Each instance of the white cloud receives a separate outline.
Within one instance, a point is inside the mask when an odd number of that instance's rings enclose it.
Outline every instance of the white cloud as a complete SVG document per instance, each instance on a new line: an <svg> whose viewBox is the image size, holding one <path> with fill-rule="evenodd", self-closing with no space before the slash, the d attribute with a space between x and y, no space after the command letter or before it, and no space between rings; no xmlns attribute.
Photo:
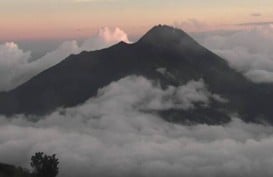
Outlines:
<svg viewBox="0 0 273 177"><path fill-rule="evenodd" d="M20 67L28 63L28 59L30 58L30 52L25 52L18 47L14 42L9 42L11 43L7 43L0 45L0 90L1 90L6 87L11 87L13 79L18 75L18 67Z"/></svg>
<svg viewBox="0 0 273 177"><path fill-rule="evenodd" d="M214 52L223 57L229 62L232 67L239 71L244 73L246 77L255 82L272 82L273 79L271 77L273 74L273 28L269 25L265 25L263 26L258 26L252 27L247 30L242 30L234 32L220 33L218 34L208 33L204 36L195 37L199 42L210 49Z"/></svg>
<svg viewBox="0 0 273 177"><path fill-rule="evenodd" d="M100 90L99 95L78 107L57 111L35 122L27 121L24 116L17 116L18 119L0 118L0 155L1 161L19 165L27 166L31 155L39 150L48 153L56 153L60 161L60 177L106 176L140 176L144 177L153 176L170 177L174 176L203 177L234 176L269 177L273 175L272 167L273 163L273 132L272 127L245 123L236 118L227 125L212 126L204 125L186 126L167 123L157 116L149 113L139 111L141 106L147 101L145 96L150 93L149 89L153 89L152 93L165 93L155 85L144 78L136 77L127 77Z"/></svg>
<svg viewBox="0 0 273 177"><path fill-rule="evenodd" d="M184 109L190 109L194 108L194 103L201 103L205 106L209 106L208 105L210 102L211 93L209 93L207 89L203 80L199 80L201 81L191 81L184 86L182 86L178 87L177 91L175 95L175 96L178 100L178 102L181 102L181 107Z"/></svg>
<svg viewBox="0 0 273 177"><path fill-rule="evenodd" d="M251 80L258 83L267 82L273 82L273 72L271 72L264 70L251 70L245 73L246 77L251 78Z"/></svg>
<svg viewBox="0 0 273 177"><path fill-rule="evenodd" d="M108 109L115 108L111 111L116 111L120 105L125 105L121 108L127 107L128 109L137 108L143 110L147 109L154 110L178 109L182 109L186 110L190 109L194 109L196 104L207 107L210 103L212 99L221 102L223 98L218 95L210 93L207 88L203 80L195 81L191 81L181 86L177 87L169 86L167 89L163 90L156 84L142 77L131 76L121 79L120 81L111 83L108 87L102 89L98 92L101 96L104 104L106 102L103 100L113 100L113 102L109 101L110 105ZM117 107L112 107L113 105L117 105Z"/></svg>
<svg viewBox="0 0 273 177"><path fill-rule="evenodd" d="M83 50L96 50L111 46L112 45L121 41L128 43L130 43L130 42L127 35L124 31L117 27L112 29L107 27L103 27L105 28L101 28L98 32L97 35L84 41L80 48Z"/></svg>
<svg viewBox="0 0 273 177"><path fill-rule="evenodd" d="M116 28L112 29L106 27L99 30L97 34L84 41L81 45L75 40L63 42L56 50L47 53L43 56L35 60L30 60L31 57L30 52L26 52L19 48L17 44L13 42L7 43L0 45L0 91L9 90L23 83L42 71L58 63L67 57L72 54L77 54L84 50L88 50L88 51L101 49L112 45L120 41L129 42L127 34L120 29Z"/></svg>
<svg viewBox="0 0 273 177"><path fill-rule="evenodd" d="M123 41L129 43L128 37L126 33L119 28L115 27L112 31L107 27L102 28L99 32L99 35L98 36L103 39L107 42L109 43L113 43L113 42L115 43L121 41Z"/></svg>

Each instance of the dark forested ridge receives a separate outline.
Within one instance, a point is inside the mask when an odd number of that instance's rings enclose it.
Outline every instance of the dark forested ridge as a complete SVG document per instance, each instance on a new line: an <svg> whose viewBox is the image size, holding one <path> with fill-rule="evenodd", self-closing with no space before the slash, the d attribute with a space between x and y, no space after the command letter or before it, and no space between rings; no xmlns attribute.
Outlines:
<svg viewBox="0 0 273 177"><path fill-rule="evenodd" d="M32 168L32 170L26 169L27 168L18 167L13 165L2 163L0 161L0 177L55 177L58 175L59 169L59 160L57 159L55 154L51 155L44 154L43 152L39 152L35 153L31 158L31 162L30 164Z"/></svg>
<svg viewBox="0 0 273 177"><path fill-rule="evenodd" d="M1 163L0 164L0 177L31 177L31 174L26 170L20 167L16 167L12 165Z"/></svg>

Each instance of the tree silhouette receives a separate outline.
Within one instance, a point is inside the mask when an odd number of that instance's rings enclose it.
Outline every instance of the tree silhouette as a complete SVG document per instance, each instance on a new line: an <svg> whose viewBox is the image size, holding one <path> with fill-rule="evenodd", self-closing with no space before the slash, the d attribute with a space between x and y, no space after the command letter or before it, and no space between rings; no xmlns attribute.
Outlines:
<svg viewBox="0 0 273 177"><path fill-rule="evenodd" d="M51 155L47 155L42 152L38 152L33 156L31 158L31 166L33 169L33 173L32 173L34 177L56 177L58 173L59 169L58 166L59 162L55 154Z"/></svg>

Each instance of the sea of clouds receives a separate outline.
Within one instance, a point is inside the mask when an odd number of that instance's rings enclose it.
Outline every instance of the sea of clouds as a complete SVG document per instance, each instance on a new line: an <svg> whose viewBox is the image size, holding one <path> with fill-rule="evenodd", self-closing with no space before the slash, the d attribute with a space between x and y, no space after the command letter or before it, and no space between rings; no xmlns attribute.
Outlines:
<svg viewBox="0 0 273 177"><path fill-rule="evenodd" d="M60 177L111 176L160 176L164 177L177 176L199 177L235 176L268 177L273 175L273 130L270 126L245 123L235 117L229 124L214 126L202 125L186 126L169 123L154 114L141 111L145 109L161 109L180 106L186 109L194 109L194 103L200 103L209 104L210 96L203 81L192 81L181 87L163 90L155 83L142 77L129 76L100 89L98 96L92 98L82 105L67 109L60 109L49 115L42 117L37 121L30 121L35 118L19 115L12 119L0 116L0 153L1 161L26 167L29 166L30 158L35 152L40 151L50 154L56 153L60 161ZM176 97L168 99L163 98L171 93L180 94L181 100ZM184 90L191 90L191 96L186 102L182 94L189 94Z"/></svg>
<svg viewBox="0 0 273 177"><path fill-rule="evenodd" d="M40 117L20 115L10 118L0 115L0 161L29 168L30 158L35 152L41 151L50 154L56 153L60 161L60 177L113 176L133 176L148 177L152 176L167 177L177 176L198 177L232 177L237 176L262 177L271 177L273 173L273 130L271 126L246 123L235 117L229 124L211 126L202 124L189 126L174 124L165 121L158 115L150 113L146 110L183 109L190 110L195 109L195 104L210 106L211 100L221 101L225 99L215 93L211 93L202 79L191 81L178 87L170 87L163 89L156 83L142 77L128 76L105 87L101 88L97 96L74 108L60 109L48 115ZM272 46L273 32L271 26L266 26L243 31L236 31L229 33L209 34L203 34L195 38L199 42L220 55L226 58L230 65L250 79L256 82L272 82L270 75L273 70ZM118 28L114 29L103 28L94 36L80 44L76 41L69 41L65 42L55 50L38 59L30 61L31 52L24 51L15 43L11 42L0 45L0 90L8 90L24 82L40 72L56 64L71 54L76 54L84 50L94 50L107 47L121 40L129 42L127 34Z"/></svg>

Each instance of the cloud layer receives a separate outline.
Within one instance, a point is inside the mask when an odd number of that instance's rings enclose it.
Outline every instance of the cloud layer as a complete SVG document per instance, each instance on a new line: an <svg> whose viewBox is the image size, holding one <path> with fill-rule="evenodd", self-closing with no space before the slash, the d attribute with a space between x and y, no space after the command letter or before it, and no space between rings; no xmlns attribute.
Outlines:
<svg viewBox="0 0 273 177"><path fill-rule="evenodd" d="M35 75L48 68L58 63L70 55L79 53L82 51L86 50L88 51L101 49L112 45L121 41L129 42L127 35L125 32L118 28L111 29L106 27L100 29L96 35L91 37L87 39L81 44L74 40L70 41L65 41L55 50L47 53L43 56L35 60L31 60L31 51L23 51L17 44L13 42L2 44L0 44L0 91L9 90L19 85L28 80Z"/></svg>
<svg viewBox="0 0 273 177"><path fill-rule="evenodd" d="M252 27L247 30L243 30L231 32L213 33L209 33L197 36L195 39L208 48L219 55L225 58L229 62L232 67L241 72L248 78L253 81L258 83L263 82L272 82L273 70L273 29L271 25L260 26Z"/></svg>
<svg viewBox="0 0 273 177"><path fill-rule="evenodd" d="M160 100L162 106L169 100L160 98L169 91L160 89L157 85L141 77L127 77L100 90L98 96L77 107L57 111L35 122L27 121L26 117L20 115L13 119L0 117L0 159L5 162L19 165L28 166L30 157L34 152L41 151L48 153L56 153L61 162L60 177L111 176L136 176L147 177L151 176L170 177L174 176L203 177L216 177L220 176L229 177L233 176L268 177L273 175L272 167L273 163L273 132L272 127L243 123L238 118L223 126L212 126L204 125L186 126L167 123L156 115L140 111L144 108L150 108L150 100ZM181 87L189 89L195 85L202 85L202 81L193 81ZM178 91L180 87L174 89ZM195 89L200 87L194 86Z"/></svg>

